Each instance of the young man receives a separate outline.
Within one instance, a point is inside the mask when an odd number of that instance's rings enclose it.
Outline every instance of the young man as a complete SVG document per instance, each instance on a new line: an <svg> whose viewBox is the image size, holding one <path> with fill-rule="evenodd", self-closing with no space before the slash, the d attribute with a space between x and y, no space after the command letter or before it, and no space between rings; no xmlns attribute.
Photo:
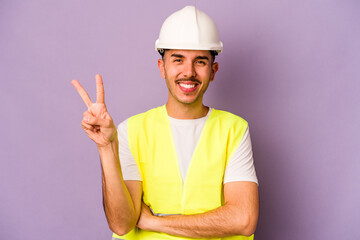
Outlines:
<svg viewBox="0 0 360 240"><path fill-rule="evenodd" d="M87 93L75 79L72 83L88 107L82 122L82 127L88 135L97 145L100 155L102 167L104 207L110 229L114 232L113 239L186 239L190 238L253 239L258 217L258 197L257 180L254 168L247 121L230 113L210 108L203 104L203 96L209 84L214 78L219 66L214 60L217 53L222 51L222 47L215 24L209 16L193 7L189 6L171 15L164 23L160 32L159 38L156 42L156 48L163 56L157 61L161 75L166 81L168 89L168 101L165 105L132 117L120 124L117 131L104 102L104 91L101 76L96 75L97 93L97 102L92 103Z"/></svg>

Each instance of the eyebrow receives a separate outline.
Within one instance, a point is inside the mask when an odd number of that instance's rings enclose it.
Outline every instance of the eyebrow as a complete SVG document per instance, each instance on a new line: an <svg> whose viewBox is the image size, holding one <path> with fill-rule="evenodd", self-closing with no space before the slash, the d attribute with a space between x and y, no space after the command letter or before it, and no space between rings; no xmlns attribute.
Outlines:
<svg viewBox="0 0 360 240"><path fill-rule="evenodd" d="M199 59L208 60L210 59L206 56L198 56L194 59Z"/></svg>
<svg viewBox="0 0 360 240"><path fill-rule="evenodd" d="M206 56L198 56L195 58L196 60L201 59L208 60L210 59ZM184 56L180 54L172 54L171 57L180 58L184 58Z"/></svg>
<svg viewBox="0 0 360 240"><path fill-rule="evenodd" d="M172 54L171 57L180 58L184 58L184 56L180 54Z"/></svg>

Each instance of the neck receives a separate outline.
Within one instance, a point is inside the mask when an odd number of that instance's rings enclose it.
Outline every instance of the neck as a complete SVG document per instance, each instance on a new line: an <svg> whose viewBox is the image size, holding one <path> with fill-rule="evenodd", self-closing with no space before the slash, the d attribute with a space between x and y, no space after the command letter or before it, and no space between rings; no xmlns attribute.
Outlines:
<svg viewBox="0 0 360 240"><path fill-rule="evenodd" d="M205 106L204 106L201 101L200 104L187 104L179 103L175 104L170 101L168 101L166 105L166 109L169 116L173 118L180 119L195 119L200 118L206 116L209 110L209 107Z"/></svg>

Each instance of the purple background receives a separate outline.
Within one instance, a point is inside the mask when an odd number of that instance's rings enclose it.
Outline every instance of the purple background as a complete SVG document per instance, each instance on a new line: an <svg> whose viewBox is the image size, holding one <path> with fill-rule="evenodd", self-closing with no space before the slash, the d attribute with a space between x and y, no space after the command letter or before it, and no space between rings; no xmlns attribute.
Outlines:
<svg viewBox="0 0 360 240"><path fill-rule="evenodd" d="M101 73L104 79L107 106L116 124L132 115L165 103L168 92L157 68L158 55L154 50L154 44L163 21L169 14L196 1L90 1L49 1L45 0L21 1L10 0L0 2L0 106L1 110L0 175L0 239L54 239L111 239L102 208L100 164L96 148L81 129L80 122L86 107L69 82L76 77L95 99L95 73ZM246 118L250 124L256 167L260 185L261 213L255 239L297 240L355 239L360 237L359 190L360 170L359 151L360 110L360 4L358 0L272 1L197 1L196 6L211 16L217 23L224 46L224 52L217 59L221 67L205 98L205 103L219 109L227 110Z"/></svg>

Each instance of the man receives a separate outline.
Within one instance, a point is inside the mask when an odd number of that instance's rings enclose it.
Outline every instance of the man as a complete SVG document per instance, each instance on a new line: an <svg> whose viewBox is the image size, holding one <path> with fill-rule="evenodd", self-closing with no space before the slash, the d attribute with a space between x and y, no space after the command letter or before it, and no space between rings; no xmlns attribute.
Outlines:
<svg viewBox="0 0 360 240"><path fill-rule="evenodd" d="M190 238L253 239L258 217L258 198L257 181L253 163L250 139L247 122L241 118L230 113L213 109L203 105L203 96L209 84L214 78L219 66L214 60L217 53L222 51L222 44L219 40L217 29L211 18L194 7L188 6L170 16L163 25L155 47L163 57L157 61L161 75L166 81L168 89L168 101L165 105L132 117L120 124L117 131L105 105L103 83L100 75L96 75L97 93L97 101L92 103L87 93L75 79L72 83L88 107L82 122L82 127L88 135L97 145L100 154L102 169L104 208L110 229L114 232L113 239L186 239Z"/></svg>

